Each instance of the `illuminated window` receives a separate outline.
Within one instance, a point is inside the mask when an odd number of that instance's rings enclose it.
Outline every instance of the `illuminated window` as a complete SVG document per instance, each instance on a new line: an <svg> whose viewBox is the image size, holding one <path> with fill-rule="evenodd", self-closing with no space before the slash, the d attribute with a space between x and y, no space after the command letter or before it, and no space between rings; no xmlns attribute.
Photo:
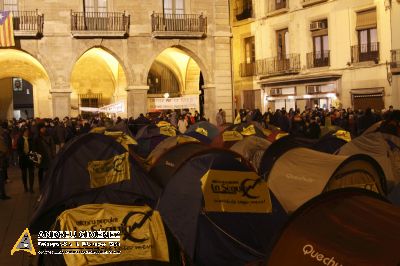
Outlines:
<svg viewBox="0 0 400 266"><path fill-rule="evenodd" d="M163 1L164 5L164 13L169 14L183 14L185 13L184 4L184 0L165 0Z"/></svg>
<svg viewBox="0 0 400 266"><path fill-rule="evenodd" d="M85 12L107 12L107 0L84 0Z"/></svg>
<svg viewBox="0 0 400 266"><path fill-rule="evenodd" d="M5 11L14 11L14 12L18 11L18 0L0 0L0 7Z"/></svg>

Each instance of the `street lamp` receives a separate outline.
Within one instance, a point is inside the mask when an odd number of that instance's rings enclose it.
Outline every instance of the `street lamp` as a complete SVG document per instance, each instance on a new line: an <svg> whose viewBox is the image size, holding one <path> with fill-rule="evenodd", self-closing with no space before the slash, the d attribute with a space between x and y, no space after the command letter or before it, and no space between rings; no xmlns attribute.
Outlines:
<svg viewBox="0 0 400 266"><path fill-rule="evenodd" d="M168 92L163 95L165 99L169 98L170 96Z"/></svg>

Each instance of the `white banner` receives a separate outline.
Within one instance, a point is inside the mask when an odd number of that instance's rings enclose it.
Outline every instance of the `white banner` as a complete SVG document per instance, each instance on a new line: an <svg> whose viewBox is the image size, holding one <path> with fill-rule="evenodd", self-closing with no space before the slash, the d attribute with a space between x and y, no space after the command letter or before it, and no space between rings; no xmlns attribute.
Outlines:
<svg viewBox="0 0 400 266"><path fill-rule="evenodd" d="M123 113L125 108L124 109L124 104L123 102L120 102L112 104L99 108L100 112L107 113L117 114L118 113Z"/></svg>
<svg viewBox="0 0 400 266"><path fill-rule="evenodd" d="M95 113L100 111L100 110L99 108L87 107L79 107L79 109L82 113L82 111L85 112L91 112Z"/></svg>
<svg viewBox="0 0 400 266"><path fill-rule="evenodd" d="M185 96L187 97L167 98L156 98L150 99L150 109L156 110L181 109L194 109L198 110L199 108L199 97L197 96Z"/></svg>

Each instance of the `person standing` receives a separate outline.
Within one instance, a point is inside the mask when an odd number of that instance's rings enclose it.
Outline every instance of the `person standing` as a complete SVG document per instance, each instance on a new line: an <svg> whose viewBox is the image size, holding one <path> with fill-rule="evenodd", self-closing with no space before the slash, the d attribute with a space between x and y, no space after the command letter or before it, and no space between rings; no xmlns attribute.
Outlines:
<svg viewBox="0 0 400 266"><path fill-rule="evenodd" d="M21 170L23 183L25 192L35 193L34 192L33 188L34 184L34 166L33 162L29 158L29 154L33 149L33 142L30 136L30 131L28 128L24 128L22 136L17 140L17 149L19 157L19 165ZM29 187L28 184L28 179L29 181Z"/></svg>
<svg viewBox="0 0 400 266"><path fill-rule="evenodd" d="M34 151L41 155L41 161L39 164L39 169L38 173L39 181L39 188L41 191L42 187L43 178L45 174L50 167L52 161L55 156L55 145L53 139L48 135L46 131L46 127L42 124L38 125L39 132L39 136L34 140Z"/></svg>
<svg viewBox="0 0 400 266"><path fill-rule="evenodd" d="M220 126L224 124L223 110L221 109L220 108L216 116L216 120L217 126Z"/></svg>
<svg viewBox="0 0 400 266"><path fill-rule="evenodd" d="M5 188L6 168L7 163L8 147L6 142L3 137L3 128L0 127L0 199L3 200L7 200L11 198L6 195Z"/></svg>
<svg viewBox="0 0 400 266"><path fill-rule="evenodd" d="M178 129L181 134L184 134L186 132L188 125L188 123L185 116L181 115L178 122Z"/></svg>

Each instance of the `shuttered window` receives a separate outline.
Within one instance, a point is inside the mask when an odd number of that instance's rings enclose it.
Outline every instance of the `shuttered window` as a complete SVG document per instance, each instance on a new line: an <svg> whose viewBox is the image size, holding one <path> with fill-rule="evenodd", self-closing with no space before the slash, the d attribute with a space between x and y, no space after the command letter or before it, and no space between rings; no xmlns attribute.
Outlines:
<svg viewBox="0 0 400 266"><path fill-rule="evenodd" d="M359 12L357 14L356 30L362 30L372 28L376 28L377 26L377 20L376 9L374 8L372 9L371 9Z"/></svg>

